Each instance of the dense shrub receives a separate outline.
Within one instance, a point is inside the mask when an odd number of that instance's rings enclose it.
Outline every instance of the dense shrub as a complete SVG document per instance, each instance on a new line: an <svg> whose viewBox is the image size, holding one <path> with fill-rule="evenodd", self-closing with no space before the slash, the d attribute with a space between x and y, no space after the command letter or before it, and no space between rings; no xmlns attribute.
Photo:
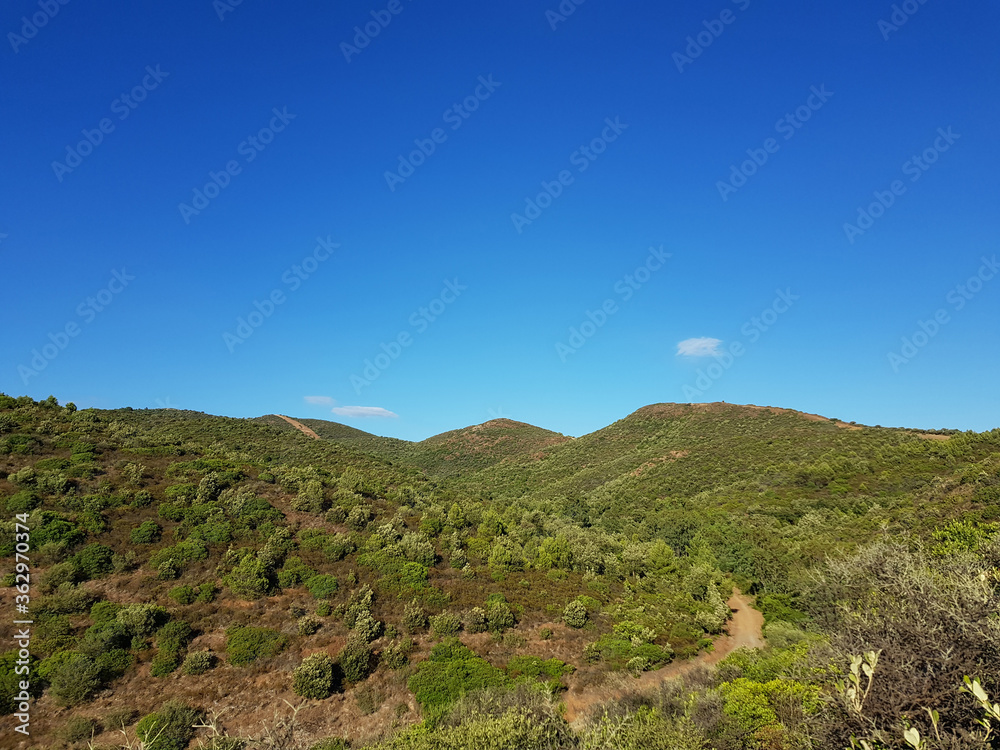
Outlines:
<svg viewBox="0 0 1000 750"><path fill-rule="evenodd" d="M286 637L276 631L264 628L245 626L232 626L226 632L226 649L230 664L243 665L251 663L259 659L269 658L279 653L287 647L288 641Z"/></svg>
<svg viewBox="0 0 1000 750"><path fill-rule="evenodd" d="M330 696L334 689L334 664L331 658L325 653L316 653L304 659L302 663L293 671L293 689L296 694L306 698L319 699L324 699Z"/></svg>
<svg viewBox="0 0 1000 750"><path fill-rule="evenodd" d="M277 581L272 569L256 557L252 555L246 555L233 569L224 580L234 595L246 600L255 600L269 595L274 592Z"/></svg>
<svg viewBox="0 0 1000 750"><path fill-rule="evenodd" d="M130 538L132 544L152 544L160 540L162 529L155 521L147 520L131 531Z"/></svg>
<svg viewBox="0 0 1000 750"><path fill-rule="evenodd" d="M193 603L197 597L197 591L190 585L185 584L173 588L168 592L168 596L180 605L185 605Z"/></svg>
<svg viewBox="0 0 1000 750"><path fill-rule="evenodd" d="M216 656L210 651L206 650L190 652L184 660L181 670L185 675L199 675L208 671L214 667L217 660Z"/></svg>
<svg viewBox="0 0 1000 750"><path fill-rule="evenodd" d="M569 626L575 628L582 628L588 623L588 614L586 606L581 602L577 600L573 600L567 604L563 611L563 620Z"/></svg>
<svg viewBox="0 0 1000 750"><path fill-rule="evenodd" d="M462 621L458 616L450 612L445 612L430 618L430 628L435 637L440 638L445 638L454 636L458 634L462 627Z"/></svg>
<svg viewBox="0 0 1000 750"><path fill-rule="evenodd" d="M371 672L373 655L367 641L352 634L338 656L338 661L343 672L345 680L355 683L365 680Z"/></svg>
<svg viewBox="0 0 1000 750"><path fill-rule="evenodd" d="M315 599L329 599L338 591L338 581L336 577L328 574L320 574L312 577L307 580L305 585Z"/></svg>
<svg viewBox="0 0 1000 750"><path fill-rule="evenodd" d="M65 706L73 706L81 704L91 697L101 685L101 669L94 659L82 653L70 652L61 652L42 661L38 671L39 675L49 682L49 691L59 704Z"/></svg>
<svg viewBox="0 0 1000 750"><path fill-rule="evenodd" d="M85 579L96 579L108 574L113 570L112 558L115 552L109 547L102 544L89 544L82 549L70 560Z"/></svg>
<svg viewBox="0 0 1000 750"><path fill-rule="evenodd" d="M425 710L439 711L470 691L484 688L508 686L510 681L505 673L477 655L453 638L434 646L428 660L417 665L417 670L407 684Z"/></svg>

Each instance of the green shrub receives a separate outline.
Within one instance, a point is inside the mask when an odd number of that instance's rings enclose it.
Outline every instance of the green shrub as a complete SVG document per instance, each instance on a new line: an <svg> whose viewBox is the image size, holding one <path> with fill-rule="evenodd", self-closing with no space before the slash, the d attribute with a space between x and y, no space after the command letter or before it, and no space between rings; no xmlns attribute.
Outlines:
<svg viewBox="0 0 1000 750"><path fill-rule="evenodd" d="M445 612L430 618L430 629L434 636L438 638L445 638L455 636L459 633L462 627L461 619L455 614L449 612Z"/></svg>
<svg viewBox="0 0 1000 750"><path fill-rule="evenodd" d="M234 595L246 600L256 600L267 596L274 592L277 581L272 569L256 557L252 555L246 555L232 570L225 580Z"/></svg>
<svg viewBox="0 0 1000 750"><path fill-rule="evenodd" d="M193 603L197 597L197 593L193 586L184 584L173 588L169 591L168 596L180 605L185 605Z"/></svg>
<svg viewBox="0 0 1000 750"><path fill-rule="evenodd" d="M394 670L399 670L406 666L409 662L409 656L413 648L413 641L406 639L400 642L395 642L385 647L381 653L380 660L387 668Z"/></svg>
<svg viewBox="0 0 1000 750"><path fill-rule="evenodd" d="M321 628L321 623L319 619L310 615L305 615L297 620L297 628L299 635L308 636L317 632Z"/></svg>
<svg viewBox="0 0 1000 750"><path fill-rule="evenodd" d="M130 538L132 544L152 544L157 542L161 538L162 532L162 528L155 521L147 520L131 531Z"/></svg>
<svg viewBox="0 0 1000 750"><path fill-rule="evenodd" d="M414 599L405 607L402 620L402 624L405 630L411 633L417 633L428 627L428 618L425 612L418 602Z"/></svg>
<svg viewBox="0 0 1000 750"><path fill-rule="evenodd" d="M206 650L190 652L184 660L181 669L184 674L193 676L202 674L210 670L215 666L217 659L215 655L210 651Z"/></svg>
<svg viewBox="0 0 1000 750"><path fill-rule="evenodd" d="M304 659L302 663L293 671L293 689L296 694L306 698L319 699L325 699L333 693L334 687L334 665L332 660L326 653L316 653Z"/></svg>
<svg viewBox="0 0 1000 750"><path fill-rule="evenodd" d="M93 604L90 610L90 616L93 621L94 625L103 625L115 621L118 613L123 606L109 601L101 601Z"/></svg>
<svg viewBox="0 0 1000 750"><path fill-rule="evenodd" d="M348 741L338 738L327 738L311 745L309 750L350 750L350 745Z"/></svg>
<svg viewBox="0 0 1000 750"><path fill-rule="evenodd" d="M30 512L42 504L42 500L38 494L31 490L22 490L9 497L6 503L6 509L9 514Z"/></svg>
<svg viewBox="0 0 1000 750"><path fill-rule="evenodd" d="M449 705L469 691L493 687L507 687L511 682L505 673L493 666L456 640L452 639L438 644L431 650L430 659L417 665L417 672L409 679L408 687L425 710L439 710Z"/></svg>
<svg viewBox="0 0 1000 750"><path fill-rule="evenodd" d="M143 637L150 635L167 622L170 616L166 609L158 605L148 604L132 604L121 607L117 614L116 620L127 628L132 635Z"/></svg>
<svg viewBox="0 0 1000 750"><path fill-rule="evenodd" d="M489 630L496 632L502 632L514 626L515 622L515 618L513 613L506 601L498 600L493 600L488 603L486 609L486 619Z"/></svg>
<svg viewBox="0 0 1000 750"><path fill-rule="evenodd" d="M260 659L270 658L281 652L288 644L287 638L276 631L264 628L245 626L232 626L226 632L226 649L230 664L239 665L245 665Z"/></svg>
<svg viewBox="0 0 1000 750"><path fill-rule="evenodd" d="M205 582L198 587L197 602L210 603L214 600L218 592L218 588L214 582Z"/></svg>
<svg viewBox="0 0 1000 750"><path fill-rule="evenodd" d="M586 606L578 600L573 600L567 604L563 611L563 620L569 626L577 629L582 628L587 624L588 618L588 614Z"/></svg>
<svg viewBox="0 0 1000 750"><path fill-rule="evenodd" d="M352 634L348 639L338 658L344 676L347 681L355 683L363 681L371 673L372 652L366 641Z"/></svg>
<svg viewBox="0 0 1000 750"><path fill-rule="evenodd" d="M172 700L167 702L157 711L142 718L137 725L136 734L144 744L144 750L185 750L194 734L194 726L200 719L199 713L181 701Z"/></svg>
<svg viewBox="0 0 1000 750"><path fill-rule="evenodd" d="M16 698L20 692L20 681L24 680L24 675L18 675L16 671L19 667L17 663L19 658L18 651L14 650L0 655L0 715L14 713L18 708L18 702ZM28 693L33 698L37 698L42 694L43 680L30 680ZM34 672L37 668L37 659L33 656L29 656L28 667Z"/></svg>
<svg viewBox="0 0 1000 750"><path fill-rule="evenodd" d="M124 675L133 666L134 658L130 652L122 647L101 652L94 659L100 670L100 678L102 683L110 682Z"/></svg>
<svg viewBox="0 0 1000 750"><path fill-rule="evenodd" d="M91 697L101 686L101 668L90 656L75 652L61 652L42 661L39 667L39 675L49 681L49 691L61 706L73 706L81 704Z"/></svg>
<svg viewBox="0 0 1000 750"><path fill-rule="evenodd" d="M320 574L312 577L307 580L305 585L315 599L327 599L334 595L338 589L338 581L336 577L328 574Z"/></svg>

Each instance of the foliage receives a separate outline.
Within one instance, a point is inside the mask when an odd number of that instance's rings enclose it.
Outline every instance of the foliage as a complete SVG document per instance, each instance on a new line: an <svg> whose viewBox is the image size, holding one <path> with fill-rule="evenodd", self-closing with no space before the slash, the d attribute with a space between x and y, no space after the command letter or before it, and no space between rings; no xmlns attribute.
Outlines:
<svg viewBox="0 0 1000 750"><path fill-rule="evenodd" d="M288 639L276 631L265 628L249 626L233 626L226 630L226 651L231 664L242 666L258 660L272 657L284 650L288 644Z"/></svg>
<svg viewBox="0 0 1000 750"><path fill-rule="evenodd" d="M325 653L316 653L304 659L300 665L293 670L293 689L296 694L306 698L319 699L324 699L330 696L334 689L334 664L331 658Z"/></svg>
<svg viewBox="0 0 1000 750"><path fill-rule="evenodd" d="M143 750L184 750L194 735L194 726L200 719L200 714L182 701L172 700L163 704L159 710L143 717L136 726L136 734L143 743Z"/></svg>

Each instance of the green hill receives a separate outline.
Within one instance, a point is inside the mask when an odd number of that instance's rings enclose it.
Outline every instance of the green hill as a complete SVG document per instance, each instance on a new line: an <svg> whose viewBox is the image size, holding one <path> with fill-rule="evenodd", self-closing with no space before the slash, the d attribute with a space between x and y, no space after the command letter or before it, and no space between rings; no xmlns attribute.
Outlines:
<svg viewBox="0 0 1000 750"><path fill-rule="evenodd" d="M938 706L957 723L954 738L976 729L974 707L952 697L957 669L981 678L986 689L1000 691L1000 645L991 640L1000 565L1000 432L916 431L852 425L785 409L717 404L648 406L601 430L575 439L512 420L497 420L409 443L320 420L300 420L319 440L274 415L247 421L176 410L93 410L0 395L0 500L8 514L0 544L13 572L19 560L30 581L21 595L15 571L5 577L4 604L12 613L16 595L30 597L32 734L14 747L69 747L85 739L121 748L120 721L133 748L152 723L169 724L174 749L210 736L189 726L225 710L219 731L261 748L286 720L274 708L309 698L285 747L306 750L325 737L350 738L355 748L382 741L420 719L427 723L385 748L478 747L475 737L504 736L521 748L539 731L558 748L645 747L641 726L675 747L844 747L850 733L899 732L906 705ZM758 600L772 647L761 656L732 656L675 704L621 702L603 686L618 672L643 673L643 686L669 661L678 675L692 657L708 664L731 611L724 603L737 587ZM855 654L878 648L893 689L871 693L872 720L843 711L835 682ZM0 653L0 698L14 727L17 652ZM566 699L574 706L607 704L613 726L596 715L570 729L556 705ZM13 644L13 617L0 622L0 638ZM679 705L717 706L685 719ZM948 660L934 643L962 642ZM913 600L907 609L883 606L903 596Z"/></svg>

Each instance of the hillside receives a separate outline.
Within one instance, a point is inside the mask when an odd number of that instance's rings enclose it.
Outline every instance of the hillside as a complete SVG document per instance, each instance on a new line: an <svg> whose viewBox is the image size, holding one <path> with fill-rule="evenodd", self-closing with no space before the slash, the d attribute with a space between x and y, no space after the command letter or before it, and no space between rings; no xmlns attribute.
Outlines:
<svg viewBox="0 0 1000 750"><path fill-rule="evenodd" d="M987 622L997 603L995 568L1000 567L1000 431L927 433L853 425L783 409L722 404L648 406L599 431L575 439L519 422L496 420L407 444L330 422L300 419L320 437L315 440L276 416L242 420L174 410L96 410L0 395L0 498L9 513L1 546L13 569L19 521L30 536L31 738L13 734L16 654L0 655L0 696L5 704L4 747L45 748L122 745L121 723L133 748L155 723L176 741L150 750L175 750L209 737L210 729L190 730L189 717L203 722L222 711L217 730L243 740L224 747L273 748L266 733L289 732L286 749L341 748L331 737L391 748L470 747L477 732L506 732L530 748L525 732L548 731L552 747L620 748L638 703L617 685L623 674L647 674L635 687L656 683L655 673L694 676L684 660L706 656L725 629L735 587L758 600L771 646L760 658L736 652L720 662L710 681L688 686L690 700L716 706L683 731L703 744L681 745L680 715L663 703L643 720L669 747L761 748L766 735L798 748L806 735L846 744L846 732L893 730L909 700L936 701L966 727L976 718L948 691L957 669L972 671L997 691L1000 663ZM867 649L883 648L882 670L931 670L939 680L918 695L873 692L872 704L884 707L870 728L836 709L834 673ZM837 619L882 586L886 602L908 597L916 621L898 629L902 650L885 622ZM963 661L944 667L930 647L921 667L903 663L953 627L940 619L964 597ZM569 690L572 705L593 708L569 727L557 709ZM0 605L13 613L18 581L11 572ZM924 571L938 584L890 593ZM614 732L602 723L602 703L622 723ZM11 644L15 629L6 618L0 636ZM427 745L453 735L471 744ZM290 726L286 700L301 707ZM917 601L939 589L944 600ZM910 571L881 580L878 571ZM798 708L779 722L791 699Z"/></svg>

